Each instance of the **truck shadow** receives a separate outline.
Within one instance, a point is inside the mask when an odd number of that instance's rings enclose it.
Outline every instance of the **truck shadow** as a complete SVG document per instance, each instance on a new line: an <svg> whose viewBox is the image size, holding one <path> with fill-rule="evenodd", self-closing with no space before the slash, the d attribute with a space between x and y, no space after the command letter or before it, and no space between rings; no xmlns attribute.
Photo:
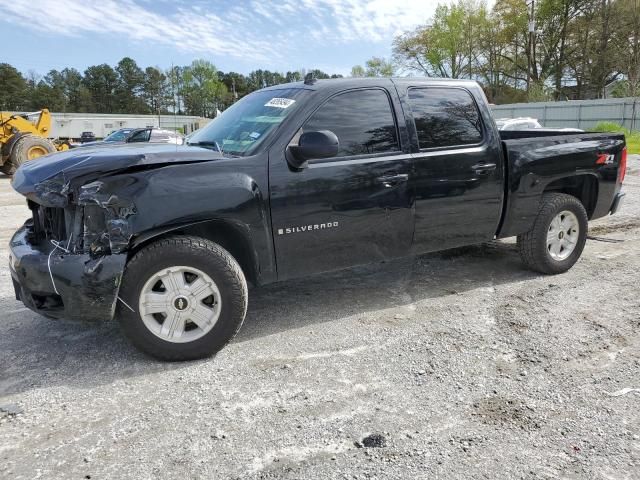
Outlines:
<svg viewBox="0 0 640 480"><path fill-rule="evenodd" d="M431 298L453 295L477 288L521 281L537 275L522 269L514 244L495 242L489 244L463 248L315 276L301 280L284 282L252 290L246 322L234 342L241 343L287 330L334 321L351 315L403 306ZM120 334L116 321L96 326L65 321L54 321L42 318L6 296L3 300L4 311L0 341L0 396L62 385L80 388L89 388L132 377L187 367L212 361L180 363L159 362L137 351Z"/></svg>
<svg viewBox="0 0 640 480"><path fill-rule="evenodd" d="M369 265L270 285L251 291L247 318L235 341L242 342L282 331L335 320L349 316L367 312L411 305L415 302L462 293L469 290L525 280L538 275L525 269L521 263L514 243L493 242L485 244L459 248L416 257L396 260L382 264Z"/></svg>

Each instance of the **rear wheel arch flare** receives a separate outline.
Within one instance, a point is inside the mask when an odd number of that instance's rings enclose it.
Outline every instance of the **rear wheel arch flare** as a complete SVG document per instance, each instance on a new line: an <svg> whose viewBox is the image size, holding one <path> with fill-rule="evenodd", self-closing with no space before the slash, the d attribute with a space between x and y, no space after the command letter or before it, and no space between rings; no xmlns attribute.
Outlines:
<svg viewBox="0 0 640 480"><path fill-rule="evenodd" d="M586 173L563 177L555 180L546 185L542 194L553 192L569 194L577 198L583 205L589 218L593 215L598 198L599 186L599 179L595 175Z"/></svg>

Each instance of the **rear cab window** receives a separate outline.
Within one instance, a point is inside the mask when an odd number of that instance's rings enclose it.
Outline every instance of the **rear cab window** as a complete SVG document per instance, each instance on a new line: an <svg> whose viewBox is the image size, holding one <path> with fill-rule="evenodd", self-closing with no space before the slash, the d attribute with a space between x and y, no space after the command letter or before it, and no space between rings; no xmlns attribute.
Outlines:
<svg viewBox="0 0 640 480"><path fill-rule="evenodd" d="M325 101L307 120L303 125L300 133L311 131L331 130L338 138L339 142L339 151L335 158L362 155L371 155L400 152L400 148L397 125L388 93L379 87L369 89L348 90L337 94ZM297 143L297 134L292 143Z"/></svg>
<svg viewBox="0 0 640 480"><path fill-rule="evenodd" d="M461 88L441 87L413 87L408 90L409 102L415 124L420 150L439 148L452 148L477 145L483 142L483 128L481 116L475 101L469 92Z"/></svg>

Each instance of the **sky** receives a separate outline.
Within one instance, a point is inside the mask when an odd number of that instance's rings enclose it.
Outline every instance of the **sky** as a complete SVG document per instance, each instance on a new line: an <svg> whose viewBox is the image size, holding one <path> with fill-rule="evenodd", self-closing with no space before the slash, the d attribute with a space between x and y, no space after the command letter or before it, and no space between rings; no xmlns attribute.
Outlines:
<svg viewBox="0 0 640 480"><path fill-rule="evenodd" d="M391 42L396 35L426 23L439 3L450 3L450 0L261 0L1 0L0 5L0 25L4 46L0 55L0 62L10 63L23 72L34 71L44 74L51 69L73 67L83 71L89 65L105 63L114 65L125 56L133 58L141 67L152 66L167 68L173 65L185 65L198 58L209 60L220 70L247 73L258 68L281 71L318 68L329 73L348 74L354 64L362 64L372 56L391 57Z"/></svg>

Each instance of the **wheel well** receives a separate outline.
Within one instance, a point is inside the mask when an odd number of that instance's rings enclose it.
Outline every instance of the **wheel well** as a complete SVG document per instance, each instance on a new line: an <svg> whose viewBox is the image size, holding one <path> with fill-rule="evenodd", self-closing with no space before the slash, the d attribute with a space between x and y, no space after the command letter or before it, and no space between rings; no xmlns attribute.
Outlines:
<svg viewBox="0 0 640 480"><path fill-rule="evenodd" d="M201 237L216 243L221 246L231 254L240 266L247 280L255 285L257 278L257 268L251 244L248 240L246 235L242 233L240 228L223 221L217 221L212 221L202 222L177 228L148 238L134 247L130 253L130 256L150 243L169 236L184 235Z"/></svg>
<svg viewBox="0 0 640 480"><path fill-rule="evenodd" d="M597 178L591 175L575 175L577 176L566 177L556 180L546 186L544 193L551 192L565 193L576 197L584 206L590 219L595 209L598 196L598 182Z"/></svg>

